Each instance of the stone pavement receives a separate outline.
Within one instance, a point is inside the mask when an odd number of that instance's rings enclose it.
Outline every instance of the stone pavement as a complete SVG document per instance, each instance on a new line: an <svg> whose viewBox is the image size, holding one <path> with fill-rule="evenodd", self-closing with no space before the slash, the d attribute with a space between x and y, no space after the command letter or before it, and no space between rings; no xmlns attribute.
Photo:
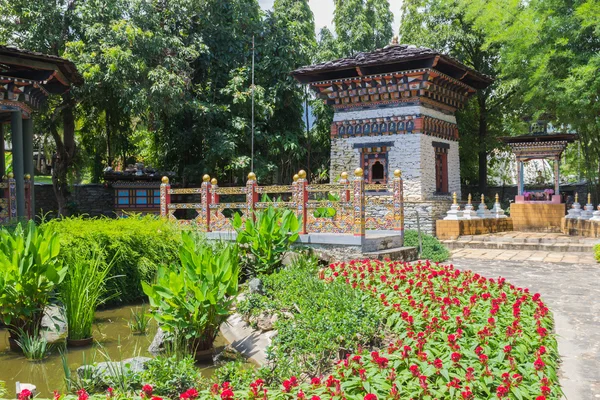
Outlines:
<svg viewBox="0 0 600 400"><path fill-rule="evenodd" d="M509 250L487 249L465 249L452 250L452 258L478 259L481 260L518 261L556 263L581 264L595 264L597 263L594 257L594 253L590 251L586 252L553 252L533 250Z"/></svg>
<svg viewBox="0 0 600 400"><path fill-rule="evenodd" d="M571 253L517 254L499 250L482 250L480 254L471 249L469 252L458 251L453 254L451 261L458 269L470 269L489 278L502 276L515 285L529 288L534 292L538 292L554 314L559 351L562 361L559 372L560 381L567 400L590 400L600 398L600 264L581 261L590 259L585 255L575 255ZM558 258L563 256L562 261L550 261ZM568 261L577 257L580 261Z"/></svg>

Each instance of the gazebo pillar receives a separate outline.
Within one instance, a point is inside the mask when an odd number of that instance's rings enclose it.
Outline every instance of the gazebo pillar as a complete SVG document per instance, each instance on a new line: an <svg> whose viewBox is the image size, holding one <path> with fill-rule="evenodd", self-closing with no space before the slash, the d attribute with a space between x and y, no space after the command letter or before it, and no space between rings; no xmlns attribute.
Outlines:
<svg viewBox="0 0 600 400"><path fill-rule="evenodd" d="M30 180L29 201L31 213L30 217L34 215L35 211L34 204L34 173L33 148L33 119L31 118L23 120L23 143L24 165L24 174L30 174Z"/></svg>
<svg viewBox="0 0 600 400"><path fill-rule="evenodd" d="M554 189L555 195L559 196L560 194L560 156L556 156L554 160L554 173L555 187Z"/></svg>
<svg viewBox="0 0 600 400"><path fill-rule="evenodd" d="M16 183L16 192L17 214L19 218L25 217L25 201L24 178L23 142L23 123L21 110L18 110L11 113L11 131L13 172Z"/></svg>
<svg viewBox="0 0 600 400"><path fill-rule="evenodd" d="M4 124L0 124L0 178L6 175L5 155L5 151L4 130Z"/></svg>
<svg viewBox="0 0 600 400"><path fill-rule="evenodd" d="M520 196L523 195L524 189L524 162L521 160L517 158L517 189L518 193L516 193Z"/></svg>

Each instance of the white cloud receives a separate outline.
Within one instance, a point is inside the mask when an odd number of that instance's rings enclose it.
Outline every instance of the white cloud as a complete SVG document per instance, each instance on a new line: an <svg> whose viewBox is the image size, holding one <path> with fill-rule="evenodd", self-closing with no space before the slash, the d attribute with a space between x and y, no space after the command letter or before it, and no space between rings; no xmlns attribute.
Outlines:
<svg viewBox="0 0 600 400"><path fill-rule="evenodd" d="M326 26L331 26L332 24L334 9L334 0L309 0L310 6L314 14L316 31L318 33L320 29ZM394 14L395 18L393 29L395 34L397 34L399 28L402 0L389 0L390 6ZM273 6L274 0L259 0L260 6L264 9L268 9Z"/></svg>

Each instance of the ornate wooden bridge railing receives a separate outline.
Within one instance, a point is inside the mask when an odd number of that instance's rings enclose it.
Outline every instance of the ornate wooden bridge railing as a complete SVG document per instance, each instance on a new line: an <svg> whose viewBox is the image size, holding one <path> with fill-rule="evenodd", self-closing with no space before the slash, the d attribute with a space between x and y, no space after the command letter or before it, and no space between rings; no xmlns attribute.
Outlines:
<svg viewBox="0 0 600 400"><path fill-rule="evenodd" d="M357 169L353 181L348 180L348 173L343 173L338 184L309 184L304 171L300 171L294 178L292 185L267 186L259 186L254 173L249 173L246 187L219 187L217 180L205 174L201 188L181 189L172 189L167 176L163 178L160 194L161 206L161 215L182 224L193 224L203 232L232 231L232 216L227 214L237 213L244 219L254 216L254 211L271 207L294 210L302 222L301 233L343 233L364 236L366 229L404 231L403 184L400 171L395 171L395 177L389 186L375 185L365 185L362 169ZM194 210L196 214L193 218L181 218L176 215L178 210ZM181 196L193 196L193 201L186 203L171 202L172 196ZM383 196L369 196L375 191L388 193Z"/></svg>

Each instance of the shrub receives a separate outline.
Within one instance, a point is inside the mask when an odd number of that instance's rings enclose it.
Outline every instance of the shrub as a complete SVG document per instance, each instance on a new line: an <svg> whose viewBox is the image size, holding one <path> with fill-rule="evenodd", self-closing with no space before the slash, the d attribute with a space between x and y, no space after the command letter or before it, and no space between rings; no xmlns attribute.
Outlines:
<svg viewBox="0 0 600 400"><path fill-rule="evenodd" d="M237 247L232 245L224 245L216 254L211 246L198 243L191 233L183 232L180 250L180 262L169 267L159 266L157 282L154 286L142 281L143 289L149 299L153 316L165 331L177 338L185 338L198 351L211 348L221 325L227 318L238 288L239 266L239 258Z"/></svg>
<svg viewBox="0 0 600 400"><path fill-rule="evenodd" d="M422 251L419 257L424 260L426 259L435 262L442 262L447 260L450 256L450 252L438 239L430 235L421 233ZM419 248L418 232L415 230L406 230L404 234L404 244L408 247L415 247Z"/></svg>
<svg viewBox="0 0 600 400"><path fill-rule="evenodd" d="M595 246L595 257L598 262L600 262L600 244L599 244Z"/></svg>
<svg viewBox="0 0 600 400"><path fill-rule="evenodd" d="M307 373L312 376L319 375L329 370L340 353L347 351L355 351L361 346L373 344L378 334L381 319L378 315L377 303L369 296L359 291L352 290L340 283L330 285L319 279L316 272L317 264L315 260L300 267L301 262L295 261L289 269L282 270L269 276L263 276L265 295L252 294L238 306L238 310L244 310L247 315L256 315L263 312L279 314L279 319L276 323L278 334L273 339L269 352L274 367L270 379L277 381L285 377Z"/></svg>
<svg viewBox="0 0 600 400"><path fill-rule="evenodd" d="M163 220L153 216L132 216L128 218L115 219L103 218L86 219L79 217L52 220L42 225L48 229L57 232L61 244L62 258L67 260L76 258L78 254L88 254L91 249L104 249L105 263L115 262L111 274L121 276L117 279L111 279L106 282L107 293L115 294L105 305L115 305L139 301L145 298L141 285L141 281L151 282L156 274L157 266L161 264L169 264L177 259L178 248L181 241L179 230L173 225Z"/></svg>
<svg viewBox="0 0 600 400"><path fill-rule="evenodd" d="M153 388L153 395L167 396L173 399L178 399L180 394L191 388L198 387L201 380L201 376L192 358L188 357L182 359L173 356L169 357L158 357L147 362L144 370L141 375L141 382L151 384Z"/></svg>
<svg viewBox="0 0 600 400"><path fill-rule="evenodd" d="M24 226L20 225L12 232L2 229L0 233L0 316L5 324L11 329L11 334L19 336L17 330L21 329L31 334L39 328L43 314L44 307L48 304L50 295L56 286L62 282L67 271L59 259L60 246L58 238L51 230L38 228L32 220Z"/></svg>
<svg viewBox="0 0 600 400"><path fill-rule="evenodd" d="M255 222L250 218L243 221L237 213L233 220L233 226L237 233L237 240L246 256L244 272L248 276L256 276L260 274L270 274L277 270L281 267L283 259L293 243L297 240L300 227L300 223L294 212L290 210L283 210L269 206L266 210L255 213Z"/></svg>

